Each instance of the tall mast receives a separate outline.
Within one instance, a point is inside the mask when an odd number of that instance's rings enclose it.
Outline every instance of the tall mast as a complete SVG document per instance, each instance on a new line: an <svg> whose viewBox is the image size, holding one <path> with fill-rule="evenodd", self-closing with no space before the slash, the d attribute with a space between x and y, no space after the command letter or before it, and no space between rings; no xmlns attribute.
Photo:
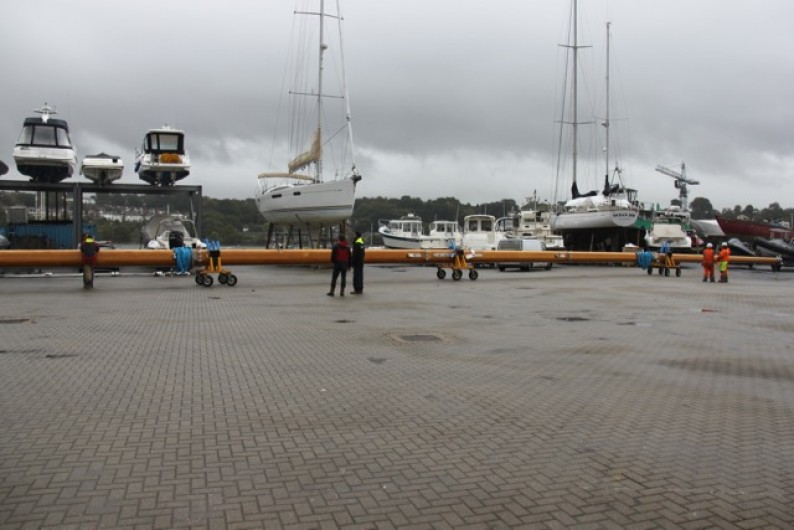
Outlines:
<svg viewBox="0 0 794 530"><path fill-rule="evenodd" d="M340 53L343 88L343 94L345 105L345 113L346 125L351 154L352 170L353 175L357 175L356 160L351 120L351 113L347 83L346 71L344 57L343 26L343 21L340 0L336 0L337 14L339 33Z"/></svg>
<svg viewBox="0 0 794 530"><path fill-rule="evenodd" d="M327 47L324 42L324 20L325 16L324 7L324 0L320 0L320 10L319 17L320 21L319 32L319 49L318 72L317 118L317 134L321 142L322 116L323 80L323 66L324 52ZM316 173L315 180L320 183L322 175L322 160L320 159L315 163Z"/></svg>
<svg viewBox="0 0 794 530"><path fill-rule="evenodd" d="M573 147L572 158L573 182L576 183L577 175L578 140L578 93L577 89L578 65L578 5L577 0L573 0L573 103L572 101L573 109Z"/></svg>
<svg viewBox="0 0 794 530"><path fill-rule="evenodd" d="M609 164L610 128L610 63L610 28L611 22L606 22L606 51L607 55L606 60L606 116L603 125L605 128L605 172L606 178L608 181L609 171Z"/></svg>

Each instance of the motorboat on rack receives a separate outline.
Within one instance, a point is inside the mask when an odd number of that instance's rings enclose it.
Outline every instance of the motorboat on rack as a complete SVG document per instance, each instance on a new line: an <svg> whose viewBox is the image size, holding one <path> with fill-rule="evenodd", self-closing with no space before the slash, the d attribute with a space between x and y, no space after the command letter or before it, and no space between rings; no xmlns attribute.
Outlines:
<svg viewBox="0 0 794 530"><path fill-rule="evenodd" d="M189 157L185 149L185 132L165 125L163 127L149 130L145 135L140 150L136 149L135 170L140 179L152 185L165 187L172 186L179 180L183 179L189 175L191 167Z"/></svg>
<svg viewBox="0 0 794 530"><path fill-rule="evenodd" d="M100 185L107 185L121 178L123 173L124 165L121 157L114 155L110 155L103 152L96 155L90 155L83 158L80 170L81 174L90 180Z"/></svg>
<svg viewBox="0 0 794 530"><path fill-rule="evenodd" d="M291 70L299 69L304 73L290 77L292 84L289 89L290 130L283 133L289 142L292 159L287 165L287 171L264 172L258 176L258 186L255 198L259 210L272 229L275 224L317 229L346 221L353 213L356 184L361 178L356 167L353 139L342 49L342 17L340 12L329 11L325 2L321 1L317 10L295 10L295 17L313 17L318 25L318 32L306 31L304 24L295 24L305 30L297 38L306 40L305 45L294 46L296 56L291 58ZM326 54L330 51L339 64L331 68L326 64ZM332 87L328 73L333 70L339 73L337 86ZM326 19L337 19L332 32L326 24ZM306 75L313 68L317 75ZM306 50L312 52L306 58Z"/></svg>
<svg viewBox="0 0 794 530"><path fill-rule="evenodd" d="M30 177L33 182L56 183L72 176L77 163L75 150L70 139L68 124L63 120L50 117L57 114L56 110L45 103L43 107L34 111L42 115L38 117L29 117L24 120L23 128L15 146L13 154L18 171L23 175Z"/></svg>

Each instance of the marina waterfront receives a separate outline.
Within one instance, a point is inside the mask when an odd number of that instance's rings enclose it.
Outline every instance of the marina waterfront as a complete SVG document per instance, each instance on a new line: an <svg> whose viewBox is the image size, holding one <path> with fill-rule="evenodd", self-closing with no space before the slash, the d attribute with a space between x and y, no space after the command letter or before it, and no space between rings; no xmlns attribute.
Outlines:
<svg viewBox="0 0 794 530"><path fill-rule="evenodd" d="M192 278L98 274L92 290L83 290L80 275L57 273L49 277L6 274L0 278L0 527L5 528L590 528L794 527L794 370L793 269L731 267L730 284L702 284L700 267L688 263L681 277L650 275L635 267L570 265L523 273L481 269L478 281L436 280L434 267L367 266L364 296L326 297L331 271L306 267L236 266L237 287L198 287Z"/></svg>

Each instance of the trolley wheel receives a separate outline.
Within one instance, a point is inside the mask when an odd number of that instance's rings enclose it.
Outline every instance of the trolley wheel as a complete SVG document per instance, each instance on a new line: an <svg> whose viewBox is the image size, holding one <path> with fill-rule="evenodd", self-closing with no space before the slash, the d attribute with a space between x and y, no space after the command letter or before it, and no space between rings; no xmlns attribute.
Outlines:
<svg viewBox="0 0 794 530"><path fill-rule="evenodd" d="M650 265L647 269L647 273L648 275L652 275L653 269Z"/></svg>
<svg viewBox="0 0 794 530"><path fill-rule="evenodd" d="M676 277L680 277L681 275L681 268L679 267L677 268L675 273Z"/></svg>
<svg viewBox="0 0 794 530"><path fill-rule="evenodd" d="M195 276L195 282L199 285L203 285L203 279L205 275L202 273L197 273Z"/></svg>
<svg viewBox="0 0 794 530"><path fill-rule="evenodd" d="M469 272L469 279L473 281L478 279L478 275L479 276L477 271L473 269L472 268Z"/></svg>
<svg viewBox="0 0 794 530"><path fill-rule="evenodd" d="M663 273L663 269L665 268L661 267L660 266L658 273L659 271L659 275L662 275Z"/></svg>
<svg viewBox="0 0 794 530"><path fill-rule="evenodd" d="M444 269L440 268L438 268L436 274L438 279L441 280L445 279L446 275L446 271Z"/></svg>
<svg viewBox="0 0 794 530"><path fill-rule="evenodd" d="M455 281L457 281L461 279L462 277L462 271L459 269L454 269L452 273L452 279Z"/></svg>
<svg viewBox="0 0 794 530"><path fill-rule="evenodd" d="M212 286L214 281L211 275L207 274L205 274L204 276L203 274L202 285L205 287L210 287Z"/></svg>
<svg viewBox="0 0 794 530"><path fill-rule="evenodd" d="M228 274L227 279L227 286L232 287L236 285L238 280L235 274Z"/></svg>
<svg viewBox="0 0 794 530"><path fill-rule="evenodd" d="M218 276L218 282L221 284L226 284L227 282L228 277L226 273L219 273Z"/></svg>
<svg viewBox="0 0 794 530"><path fill-rule="evenodd" d="M668 276L669 278L670 272L669 268L665 268L664 270L664 274L667 278Z"/></svg>
<svg viewBox="0 0 794 530"><path fill-rule="evenodd" d="M779 264L772 264L771 267L773 272L780 272L781 268L781 265Z"/></svg>

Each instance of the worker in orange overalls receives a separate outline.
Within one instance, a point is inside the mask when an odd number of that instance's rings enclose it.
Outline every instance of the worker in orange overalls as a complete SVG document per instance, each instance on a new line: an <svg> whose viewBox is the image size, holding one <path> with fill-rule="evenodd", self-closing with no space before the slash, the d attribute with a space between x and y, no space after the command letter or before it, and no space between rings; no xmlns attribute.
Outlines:
<svg viewBox="0 0 794 530"><path fill-rule="evenodd" d="M710 282L715 282L715 265L714 260L715 256L712 243L708 243L702 254L703 282L712 281Z"/></svg>
<svg viewBox="0 0 794 530"><path fill-rule="evenodd" d="M720 276L719 283L728 283L728 264L731 252L726 242L723 242L717 260L719 264Z"/></svg>

